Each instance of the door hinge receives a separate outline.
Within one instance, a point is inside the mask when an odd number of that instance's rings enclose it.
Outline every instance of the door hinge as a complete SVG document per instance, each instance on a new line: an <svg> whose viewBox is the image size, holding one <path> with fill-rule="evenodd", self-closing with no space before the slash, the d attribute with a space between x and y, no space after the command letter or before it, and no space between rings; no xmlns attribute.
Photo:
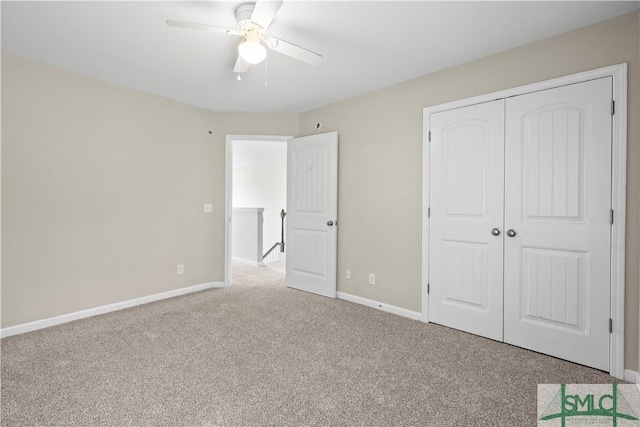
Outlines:
<svg viewBox="0 0 640 427"><path fill-rule="evenodd" d="M427 215L429 219L430 217L430 207L428 207Z"/></svg>
<svg viewBox="0 0 640 427"><path fill-rule="evenodd" d="M614 115L615 113L615 101L612 100L611 105L611 115Z"/></svg>
<svg viewBox="0 0 640 427"><path fill-rule="evenodd" d="M613 331L613 322L612 318L609 318L609 333L612 333Z"/></svg>
<svg viewBox="0 0 640 427"><path fill-rule="evenodd" d="M431 142L431 131L428 131L428 141Z"/></svg>
<svg viewBox="0 0 640 427"><path fill-rule="evenodd" d="M614 210L612 209L610 209L610 224L612 225L614 222Z"/></svg>
<svg viewBox="0 0 640 427"><path fill-rule="evenodd" d="M430 292L430 285L431 284L427 283L427 294L431 293Z"/></svg>

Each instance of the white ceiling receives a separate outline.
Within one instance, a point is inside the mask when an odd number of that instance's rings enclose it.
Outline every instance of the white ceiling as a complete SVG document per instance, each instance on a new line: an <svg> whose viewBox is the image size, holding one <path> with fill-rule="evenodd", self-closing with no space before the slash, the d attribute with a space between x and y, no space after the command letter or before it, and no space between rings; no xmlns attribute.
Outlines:
<svg viewBox="0 0 640 427"><path fill-rule="evenodd" d="M301 112L479 58L639 9L639 1L466 2L388 1L285 1L270 29L270 34L321 53L325 59L320 66L313 68L272 51L267 58L267 87L264 64L253 66L240 82L232 71L238 42L235 37L165 26L165 19L189 21L232 28L235 24L234 10L243 0L232 2L111 2L78 1L66 2L2 2L2 50L125 86L215 111Z"/></svg>

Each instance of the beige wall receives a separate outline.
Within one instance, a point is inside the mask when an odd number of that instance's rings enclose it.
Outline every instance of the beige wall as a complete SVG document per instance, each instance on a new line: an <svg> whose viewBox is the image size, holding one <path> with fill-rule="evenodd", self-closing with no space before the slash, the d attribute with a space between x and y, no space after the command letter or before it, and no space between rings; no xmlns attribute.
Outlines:
<svg viewBox="0 0 640 427"><path fill-rule="evenodd" d="M215 113L135 91L8 55L2 55L2 231L2 327L9 326L193 285L224 281L224 201L225 139L227 134L297 134L298 115L226 114ZM214 203L214 214L203 214L203 202ZM185 275L176 276L176 264L185 264Z"/></svg>
<svg viewBox="0 0 640 427"><path fill-rule="evenodd" d="M629 63L628 188L626 327L625 367L637 370L639 277L639 169L640 138L637 119L640 113L640 99L638 14L634 13L511 50L302 114L300 122L301 135L317 133L314 125L320 121L323 131L337 130L340 136L339 151L339 189L338 290L416 311L421 311L421 188L422 108L429 106L609 65L625 62ZM376 273L376 286L367 285L368 272ZM346 267L352 270L352 280L343 279Z"/></svg>

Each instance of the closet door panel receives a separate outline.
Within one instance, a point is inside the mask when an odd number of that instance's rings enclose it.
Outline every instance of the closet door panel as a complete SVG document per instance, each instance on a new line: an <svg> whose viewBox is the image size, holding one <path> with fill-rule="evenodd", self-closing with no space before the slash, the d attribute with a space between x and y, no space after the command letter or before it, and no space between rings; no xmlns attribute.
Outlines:
<svg viewBox="0 0 640 427"><path fill-rule="evenodd" d="M492 235L493 227L501 231L503 220L504 100L491 102L438 113L431 115L430 172L430 288L429 309L430 321L502 341L502 281L503 248L502 235Z"/></svg>
<svg viewBox="0 0 640 427"><path fill-rule="evenodd" d="M506 105L505 182L505 236L504 337L506 342L604 370L609 370L610 253L611 159L611 77L510 98Z"/></svg>

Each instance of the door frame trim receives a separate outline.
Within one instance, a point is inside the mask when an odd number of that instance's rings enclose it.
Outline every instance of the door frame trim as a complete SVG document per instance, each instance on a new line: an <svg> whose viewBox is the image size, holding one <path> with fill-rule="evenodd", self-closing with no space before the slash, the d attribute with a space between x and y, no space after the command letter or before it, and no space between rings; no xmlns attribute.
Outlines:
<svg viewBox="0 0 640 427"><path fill-rule="evenodd" d="M271 135L234 135L226 134L225 153L225 194L224 235L224 287L231 287L231 263L232 259L231 252L231 229L230 225L232 212L232 179L233 165L232 142L237 140L252 141L277 141L286 142L294 137L293 136Z"/></svg>
<svg viewBox="0 0 640 427"><path fill-rule="evenodd" d="M606 77L612 77L612 92L615 105L615 113L612 117L612 194L611 207L615 212L615 219L611 229L611 305L610 310L613 321L613 331L610 335L610 375L624 380L625 258L626 226L626 182L627 160L627 62L588 71L490 93L424 108L423 113L423 148L422 183L422 321L429 323L429 296L426 291L429 280L429 229L430 221L427 216L430 195L429 144L430 116L435 113L469 106L508 97L516 96Z"/></svg>

